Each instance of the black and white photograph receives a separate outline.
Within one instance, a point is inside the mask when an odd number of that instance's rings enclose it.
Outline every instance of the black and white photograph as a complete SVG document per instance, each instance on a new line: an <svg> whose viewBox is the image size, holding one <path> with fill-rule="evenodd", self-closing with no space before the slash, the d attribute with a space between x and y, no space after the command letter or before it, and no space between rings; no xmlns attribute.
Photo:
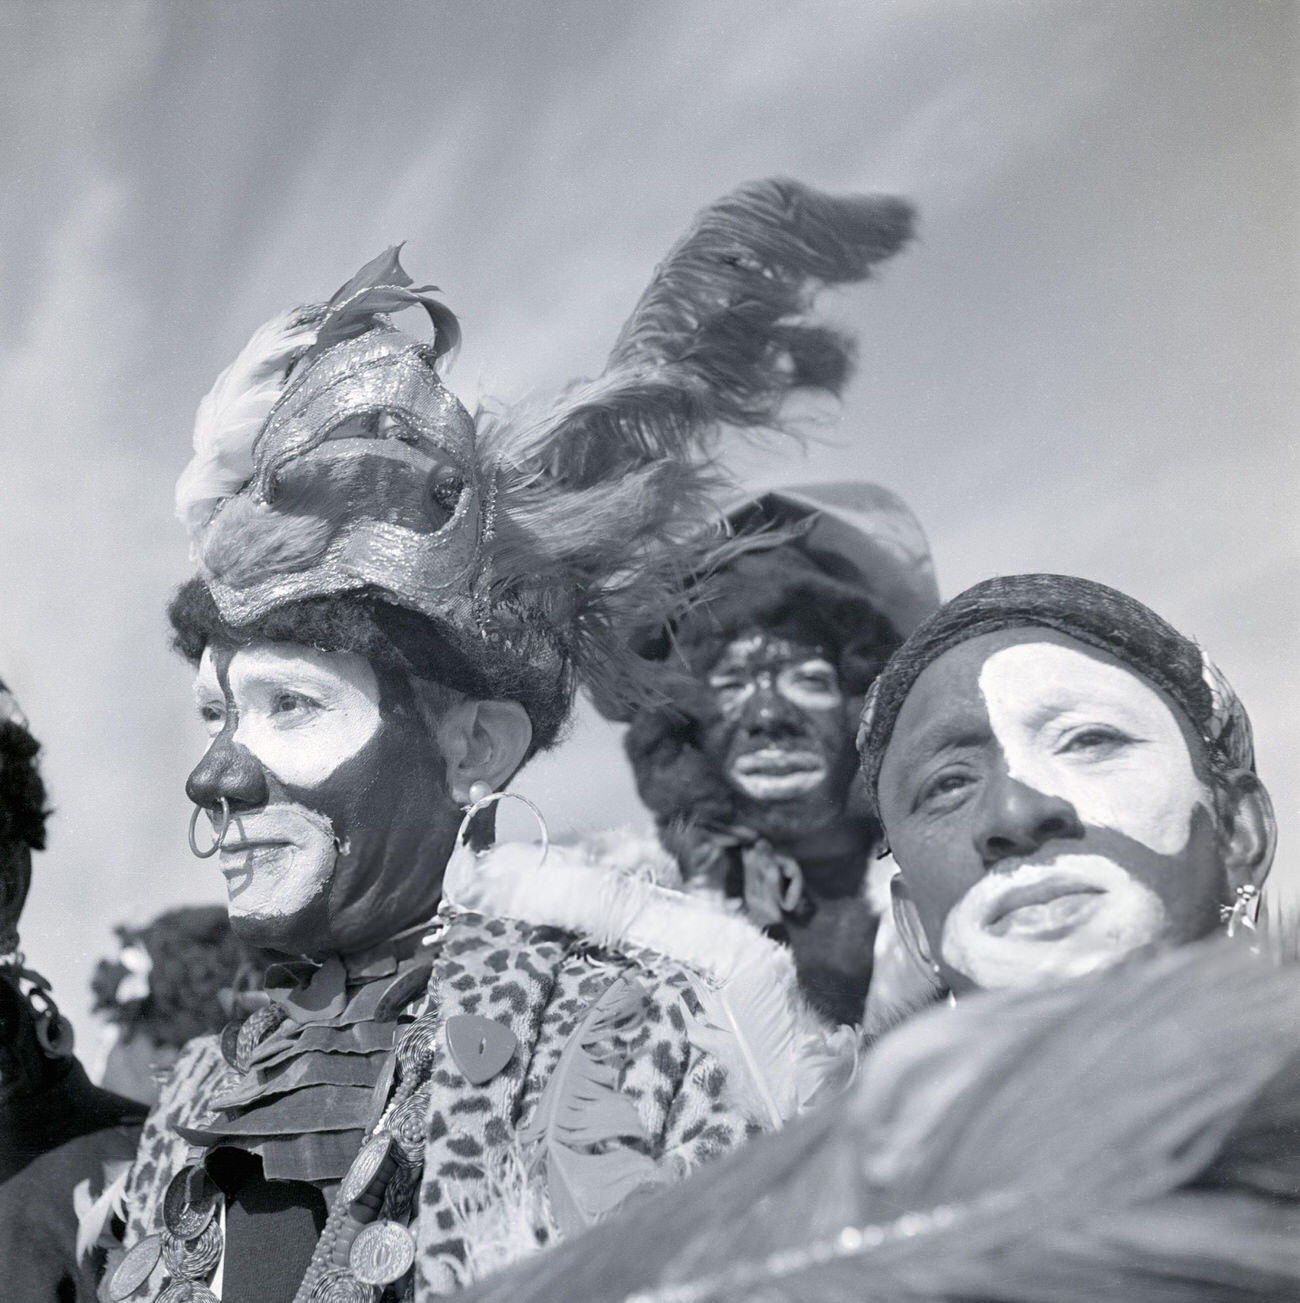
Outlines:
<svg viewBox="0 0 1300 1303"><path fill-rule="evenodd" d="M0 1303L1252 1303L1297 1303L1300 1281L1300 3L1277 0L0 0Z"/></svg>

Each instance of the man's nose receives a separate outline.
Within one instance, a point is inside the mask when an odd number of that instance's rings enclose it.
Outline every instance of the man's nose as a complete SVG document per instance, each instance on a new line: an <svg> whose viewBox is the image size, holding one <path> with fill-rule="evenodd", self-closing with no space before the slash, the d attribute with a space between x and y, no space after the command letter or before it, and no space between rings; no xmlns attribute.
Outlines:
<svg viewBox="0 0 1300 1303"><path fill-rule="evenodd" d="M800 732L803 718L797 708L782 695L771 681L760 680L746 705L741 723L751 732L778 736L788 733Z"/></svg>
<svg viewBox="0 0 1300 1303"><path fill-rule="evenodd" d="M974 845L988 868L1004 859L1031 855L1050 840L1082 838L1085 832L1073 804L1061 797L1047 794L1013 778L1004 772L989 778L981 795L973 830Z"/></svg>
<svg viewBox="0 0 1300 1303"><path fill-rule="evenodd" d="M235 742L231 730L226 730L217 736L186 782L186 794L195 805L210 809L217 809L225 798L232 809L253 808L266 804L269 795L265 771L255 756L245 747Z"/></svg>

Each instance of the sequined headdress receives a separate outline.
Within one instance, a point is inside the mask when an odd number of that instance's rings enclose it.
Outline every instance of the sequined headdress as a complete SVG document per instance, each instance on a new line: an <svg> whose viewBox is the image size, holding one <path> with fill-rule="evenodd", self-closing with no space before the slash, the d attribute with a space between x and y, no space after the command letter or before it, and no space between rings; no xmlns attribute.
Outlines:
<svg viewBox="0 0 1300 1303"><path fill-rule="evenodd" d="M265 325L203 400L196 423L194 458L178 483L177 510L188 526L199 573L226 624L239 628L299 599L366 591L432 620L463 656L490 648L532 673L637 689L637 665L616 634L630 606L644 613L679 601L681 577L700 563L700 531L720 481L713 453L723 428L779 428L781 401L796 386L838 389L848 370L848 341L803 320L817 288L864 278L910 238L912 210L899 200L874 197L831 198L789 181L762 181L745 187L706 209L661 267L624 328L601 377L569 386L553 402L485 411L476 422L443 384L438 367L460 336L455 318L428 287L413 287L393 248L369 263L325 304L295 310ZM435 327L429 343L394 327L390 315L411 305L425 308Z"/></svg>

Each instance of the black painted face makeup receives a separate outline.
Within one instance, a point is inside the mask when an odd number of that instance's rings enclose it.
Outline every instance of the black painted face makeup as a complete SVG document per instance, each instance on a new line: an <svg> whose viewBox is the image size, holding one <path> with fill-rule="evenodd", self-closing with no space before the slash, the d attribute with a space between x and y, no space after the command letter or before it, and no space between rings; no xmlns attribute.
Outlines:
<svg viewBox="0 0 1300 1303"><path fill-rule="evenodd" d="M1152 685L1113 658L1051 631L1019 628L983 635L951 649L925 669L901 710L882 766L879 791L888 839L933 955L954 989L1042 984L1106 967L1148 945L1185 943L1213 929L1225 888L1212 793L1193 762L1193 729Z"/></svg>
<svg viewBox="0 0 1300 1303"><path fill-rule="evenodd" d="M441 874L459 816L446 785L445 764L404 680L351 653L325 653L292 644L262 642L239 648L213 647L204 652L196 684L199 707L214 740L186 786L193 800L213 811L226 799L233 815L219 861L228 888L232 925L251 943L291 953L347 952L368 946L432 915L440 892Z"/></svg>
<svg viewBox="0 0 1300 1303"><path fill-rule="evenodd" d="M837 670L821 647L756 631L730 642L715 663L707 680L718 712L704 734L705 748L739 799L744 819L762 833L783 838L815 830L841 814L856 764Z"/></svg>

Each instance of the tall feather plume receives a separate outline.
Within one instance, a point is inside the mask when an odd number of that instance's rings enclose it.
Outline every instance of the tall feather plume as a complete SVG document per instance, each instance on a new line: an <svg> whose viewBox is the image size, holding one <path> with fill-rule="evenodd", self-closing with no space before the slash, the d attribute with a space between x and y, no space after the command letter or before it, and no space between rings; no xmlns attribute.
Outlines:
<svg viewBox="0 0 1300 1303"><path fill-rule="evenodd" d="M241 489L253 474L253 444L280 394L288 369L316 339L315 325L305 320L301 309L282 313L261 326L200 402L196 415L193 437L194 455L177 481L175 502L177 515L185 524L194 543L221 501Z"/></svg>
<svg viewBox="0 0 1300 1303"><path fill-rule="evenodd" d="M549 585L555 622L572 630L569 651L580 678L599 691L638 687L640 665L620 647L621 614L632 603L640 615L670 613L680 601L684 576L705 562L720 538L702 540L694 554L683 544L718 514L712 505L723 480L714 456L724 429L783 431L783 401L796 389L813 386L838 394L851 371L852 341L806 319L816 293L828 285L861 281L911 239L913 210L898 198L865 196L831 197L789 180L769 179L748 184L704 210L659 268L620 334L601 377L572 385L549 405L482 414L479 451L497 477L498 511L491 556L494 597L507 603L514 593Z"/></svg>

